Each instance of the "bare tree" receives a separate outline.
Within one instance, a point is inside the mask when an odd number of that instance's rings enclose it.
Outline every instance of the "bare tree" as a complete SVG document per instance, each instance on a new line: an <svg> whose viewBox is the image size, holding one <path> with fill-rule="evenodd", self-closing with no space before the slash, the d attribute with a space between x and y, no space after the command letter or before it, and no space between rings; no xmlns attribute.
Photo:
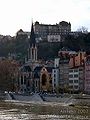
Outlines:
<svg viewBox="0 0 90 120"><path fill-rule="evenodd" d="M88 33L88 28L87 28L83 26L82 26L76 30L79 32L84 33Z"/></svg>
<svg viewBox="0 0 90 120"><path fill-rule="evenodd" d="M13 91L14 87L15 80L18 75L18 65L15 61L9 60L5 60L7 59L3 60L0 60L0 90L2 90Z"/></svg>

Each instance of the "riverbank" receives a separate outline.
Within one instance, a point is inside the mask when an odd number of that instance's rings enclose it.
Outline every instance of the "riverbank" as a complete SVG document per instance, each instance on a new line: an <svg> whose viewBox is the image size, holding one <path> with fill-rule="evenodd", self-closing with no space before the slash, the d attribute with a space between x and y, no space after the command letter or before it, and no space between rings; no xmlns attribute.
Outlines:
<svg viewBox="0 0 90 120"><path fill-rule="evenodd" d="M18 101L16 102L23 103L21 102L25 103L29 103L38 104L36 103L41 104L48 105L46 104L51 105L52 105L53 102L53 105L61 105L65 106L71 104L72 104L70 100L71 99L70 95L69 97L65 97L64 95L64 97L58 96L59 97L52 95L54 96L49 95L45 96L45 95L40 96L42 95L35 93L31 95L20 94L12 93L8 93L6 94L7 98L6 96L6 101L10 101L14 102Z"/></svg>
<svg viewBox="0 0 90 120"><path fill-rule="evenodd" d="M56 105L57 104L59 104L65 106L69 105L73 106L75 105L79 105L84 106L82 105L86 106L90 106L90 95L84 95L84 96L72 94L65 94L63 95L59 94L61 95L47 94L40 94L36 93L30 94L18 94L9 92L8 94L8 92L6 93L1 94L1 98L5 99L3 100L11 101L9 100L14 101L19 101L17 102L21 101L19 102L32 103L45 104L49 103L48 104L52 103Z"/></svg>

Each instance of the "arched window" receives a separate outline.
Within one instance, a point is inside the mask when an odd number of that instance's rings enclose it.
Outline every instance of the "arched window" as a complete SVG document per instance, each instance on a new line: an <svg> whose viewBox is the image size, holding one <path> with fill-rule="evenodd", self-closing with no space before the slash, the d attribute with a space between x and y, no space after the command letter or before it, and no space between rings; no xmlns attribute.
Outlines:
<svg viewBox="0 0 90 120"><path fill-rule="evenodd" d="M21 76L21 84L23 84L23 76Z"/></svg>
<svg viewBox="0 0 90 120"><path fill-rule="evenodd" d="M26 84L26 76L24 76L24 84Z"/></svg>

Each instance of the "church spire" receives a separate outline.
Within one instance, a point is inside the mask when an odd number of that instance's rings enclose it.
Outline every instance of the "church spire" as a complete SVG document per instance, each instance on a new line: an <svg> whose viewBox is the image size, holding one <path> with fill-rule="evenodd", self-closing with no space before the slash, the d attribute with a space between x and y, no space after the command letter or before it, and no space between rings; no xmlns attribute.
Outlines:
<svg viewBox="0 0 90 120"><path fill-rule="evenodd" d="M31 32L30 39L29 40L29 44L28 55L28 59L30 59L30 60L35 62L36 60L37 62L37 48L35 39L35 35L33 26L33 22L32 21Z"/></svg>
<svg viewBox="0 0 90 120"><path fill-rule="evenodd" d="M35 39L35 35L33 26L33 22L32 21L31 32L30 39L29 43L30 41L30 46L31 46L35 47L36 43Z"/></svg>

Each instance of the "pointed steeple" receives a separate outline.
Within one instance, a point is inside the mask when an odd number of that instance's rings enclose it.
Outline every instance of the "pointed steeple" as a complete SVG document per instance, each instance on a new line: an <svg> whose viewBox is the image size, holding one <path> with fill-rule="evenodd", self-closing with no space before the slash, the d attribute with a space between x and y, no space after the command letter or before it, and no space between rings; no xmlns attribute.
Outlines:
<svg viewBox="0 0 90 120"><path fill-rule="evenodd" d="M34 28L33 27L33 23L32 21L31 32L30 39L29 40L29 44L28 55L28 59L32 61L37 61L37 47L35 39Z"/></svg>
<svg viewBox="0 0 90 120"><path fill-rule="evenodd" d="M35 39L35 35L33 25L33 21L32 23L31 30L30 41L29 42L30 46L36 47L35 46L36 42Z"/></svg>

